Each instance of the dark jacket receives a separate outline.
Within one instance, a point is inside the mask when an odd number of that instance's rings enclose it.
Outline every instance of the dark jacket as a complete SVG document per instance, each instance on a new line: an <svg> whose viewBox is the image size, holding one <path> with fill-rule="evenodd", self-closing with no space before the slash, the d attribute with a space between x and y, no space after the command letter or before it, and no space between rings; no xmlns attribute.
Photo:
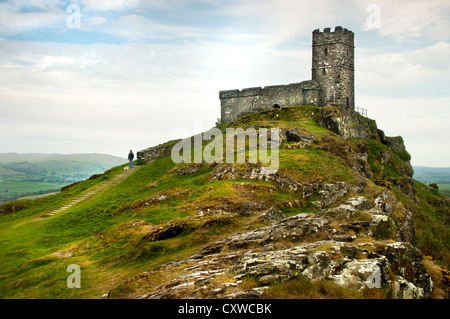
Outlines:
<svg viewBox="0 0 450 319"><path fill-rule="evenodd" d="M131 151L128 156L128 160L133 160L134 159L134 155Z"/></svg>

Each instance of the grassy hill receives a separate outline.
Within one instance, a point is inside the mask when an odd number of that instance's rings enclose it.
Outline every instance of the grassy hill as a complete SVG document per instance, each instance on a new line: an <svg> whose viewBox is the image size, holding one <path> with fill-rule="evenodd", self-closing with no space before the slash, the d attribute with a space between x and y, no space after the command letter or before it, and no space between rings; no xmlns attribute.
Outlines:
<svg viewBox="0 0 450 319"><path fill-rule="evenodd" d="M106 170L112 167L126 162L125 159L109 155L101 154L73 154L69 155L57 154L28 154L2 153L0 156L0 203L6 201L16 199L23 196L47 193L57 191L62 187L77 181L85 180L92 175L102 173Z"/></svg>
<svg viewBox="0 0 450 319"><path fill-rule="evenodd" d="M35 200L12 202L0 206L0 298L99 298L108 294L110 298L160 297L165 298L210 298L228 295L236 297L248 294L259 298L398 298L397 282L418 280L426 275L410 265L422 265L422 255L428 258L427 272L434 272L435 288L445 290L444 269L449 267L449 202L447 197L410 178L409 154L393 140L368 137L378 132L374 122L360 117L359 122L368 138L344 138L321 125L325 121L324 112L335 111L332 107L323 110L313 107L295 107L262 112L243 117L232 123L217 126L224 132L227 127L276 127L284 129L285 135L280 150L280 166L278 172L270 177L261 173L261 165L224 163L175 164L169 155L162 156L126 172L120 166L110 169L103 174L74 185L55 195ZM381 288L358 290L339 283L339 276L327 268L316 268L321 265L339 263L343 268L376 261L380 263L383 284ZM66 270L72 263L81 267L81 289L68 289L66 282L69 274ZM407 256L409 251L415 251L408 241L421 252L412 261L396 255L396 247L410 247L399 256ZM412 215L415 231L405 231L404 227ZM308 266L301 275L289 269L295 265L296 269ZM48 213L65 205L66 209L49 217ZM295 256L305 256L295 264ZM354 204L355 198L364 202Z"/></svg>

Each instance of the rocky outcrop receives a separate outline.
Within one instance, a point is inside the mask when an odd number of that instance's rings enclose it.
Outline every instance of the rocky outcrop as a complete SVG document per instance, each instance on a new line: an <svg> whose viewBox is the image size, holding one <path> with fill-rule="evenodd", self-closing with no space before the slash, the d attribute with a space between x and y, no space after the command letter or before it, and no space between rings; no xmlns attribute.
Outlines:
<svg viewBox="0 0 450 319"><path fill-rule="evenodd" d="M300 128L296 127L291 128L281 128L279 134L279 141L280 145L286 142L295 142L291 144L286 144L282 147L289 149L294 148L309 148L316 139L314 135L309 134Z"/></svg>
<svg viewBox="0 0 450 319"><path fill-rule="evenodd" d="M346 183L346 182L339 181L333 184L327 184L323 185L322 190L318 191L321 197L321 200L313 202L314 205L319 208L323 208L330 205L340 198L346 195L350 191L358 193L361 192L364 187L364 185L357 186Z"/></svg>
<svg viewBox="0 0 450 319"><path fill-rule="evenodd" d="M17 201L14 202L6 203L0 205L0 216L14 213L26 207L26 206L23 202Z"/></svg>
<svg viewBox="0 0 450 319"><path fill-rule="evenodd" d="M379 134L375 123L371 126L365 121L359 113L349 108L340 109L336 107L328 107L324 108L320 108L318 116L315 117L318 124L341 136L345 140L352 138L369 139L380 139Z"/></svg>
<svg viewBox="0 0 450 319"><path fill-rule="evenodd" d="M268 226L262 227L243 233L238 233L213 242L185 260L172 262L158 270L140 275L128 282L144 280L160 271L167 272L176 271L180 273L172 280L136 297L139 298L261 298L269 285L303 276L312 281L328 280L347 288L361 290L377 288L385 288L391 298L427 298L431 296L432 282L423 265L421 253L410 244L399 239L414 236L408 230L396 224L391 215L395 213L397 200L391 192L383 191L373 201L363 196L349 197L343 204L325 209L316 214L303 213L288 217L279 211L273 208L261 212L259 218L272 223ZM347 186L340 184L325 187L324 191L329 192L334 189L335 194L345 194ZM242 284L247 277L255 278L255 284L250 288ZM181 229L186 224L180 224Z"/></svg>
<svg viewBox="0 0 450 319"><path fill-rule="evenodd" d="M378 129L375 121L367 118L362 117L359 113L351 109L341 109L337 107L320 108L316 116L316 120L318 124L339 135L342 139L347 140L353 138L377 140L388 147L389 152L382 152L376 160L383 164L387 163L390 157L390 151L396 153L404 163L399 172L404 177L388 178L393 183L404 193L416 202L414 184L412 178L414 172L410 163L410 156L406 150L402 136L392 137L387 137L382 130ZM351 160L342 154L336 153L346 159L350 167L356 172L363 177L371 179L372 173L368 164L368 154L367 150L352 150L353 155ZM324 148L333 152L333 149Z"/></svg>
<svg viewBox="0 0 450 319"><path fill-rule="evenodd" d="M269 173L265 170L265 167L257 164L247 164L243 165L229 164L222 164L215 167L215 168L208 177L209 180L241 179L254 180L273 181L279 188L300 193L303 199L307 199L320 187L320 183L316 181L300 181L293 177L287 175L278 170L275 174ZM352 186L346 183L343 183L349 186L347 188L352 190L359 189L359 186Z"/></svg>
<svg viewBox="0 0 450 319"><path fill-rule="evenodd" d="M203 167L203 163L191 163L193 164L188 164L178 169L177 170L177 174L181 176L185 175L189 175L193 174L197 172Z"/></svg>

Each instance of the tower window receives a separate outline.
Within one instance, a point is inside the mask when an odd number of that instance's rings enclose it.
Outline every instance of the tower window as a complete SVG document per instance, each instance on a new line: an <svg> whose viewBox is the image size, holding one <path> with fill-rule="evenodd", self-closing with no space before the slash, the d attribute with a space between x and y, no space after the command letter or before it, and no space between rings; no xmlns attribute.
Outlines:
<svg viewBox="0 0 450 319"><path fill-rule="evenodd" d="M327 69L323 68L323 75L326 75L326 70Z"/></svg>
<svg viewBox="0 0 450 319"><path fill-rule="evenodd" d="M325 56L329 55L328 54L328 48L325 48Z"/></svg>

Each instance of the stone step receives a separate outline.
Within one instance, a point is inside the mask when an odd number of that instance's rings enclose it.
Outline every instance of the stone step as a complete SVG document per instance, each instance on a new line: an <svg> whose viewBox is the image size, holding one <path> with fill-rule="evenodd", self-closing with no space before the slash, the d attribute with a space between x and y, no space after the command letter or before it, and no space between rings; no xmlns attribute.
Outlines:
<svg viewBox="0 0 450 319"><path fill-rule="evenodd" d="M50 217L72 207L81 202L85 200L91 196L95 194L109 186L118 184L128 176L129 176L132 171L128 171L124 174L122 174L115 177L111 180L89 191L89 192L82 195L74 199L73 199L68 203L59 208L47 213L44 214L40 217Z"/></svg>

